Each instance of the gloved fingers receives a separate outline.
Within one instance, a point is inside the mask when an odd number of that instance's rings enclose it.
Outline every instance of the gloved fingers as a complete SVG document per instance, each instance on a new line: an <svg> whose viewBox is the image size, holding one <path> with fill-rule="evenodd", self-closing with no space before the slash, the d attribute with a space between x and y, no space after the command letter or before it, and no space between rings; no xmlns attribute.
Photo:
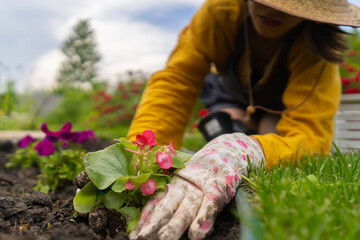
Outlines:
<svg viewBox="0 0 360 240"><path fill-rule="evenodd" d="M165 196L166 192L167 191L161 191L163 192L159 192L150 198L142 210L140 219L135 229L129 234L129 238L131 239L135 239L147 219L150 215L154 208L156 204L157 203Z"/></svg>
<svg viewBox="0 0 360 240"><path fill-rule="evenodd" d="M158 232L158 236L160 240L176 239L180 239L183 234L195 217L199 209L202 202L203 196L203 192L197 187L189 183L186 194L184 198L180 204L177 210L167 225L163 226Z"/></svg>
<svg viewBox="0 0 360 240"><path fill-rule="evenodd" d="M190 226L188 236L191 239L204 239L207 235L211 233L215 220L217 216L225 206L226 200L224 196L222 195L209 194L204 196L202 203L196 217Z"/></svg>
<svg viewBox="0 0 360 240"><path fill-rule="evenodd" d="M178 178L182 180L175 181L175 183L167 185L167 191L162 199L157 203L156 203L154 208L147 219L145 221L141 229L136 238L137 239L157 239L157 232L161 227L169 222L185 195L185 181L180 178Z"/></svg>

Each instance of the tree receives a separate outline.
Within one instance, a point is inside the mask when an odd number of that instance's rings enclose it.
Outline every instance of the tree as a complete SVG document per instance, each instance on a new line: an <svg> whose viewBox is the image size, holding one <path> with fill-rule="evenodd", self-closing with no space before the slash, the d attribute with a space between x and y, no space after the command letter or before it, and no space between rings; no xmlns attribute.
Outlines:
<svg viewBox="0 0 360 240"><path fill-rule="evenodd" d="M92 88L96 89L97 84L99 84L96 64L100 61L101 57L96 48L96 44L94 38L94 33L90 27L89 20L81 18L75 26L72 33L63 43L61 49L66 56L66 58L62 64L58 74L57 81L61 89L69 87L77 87L87 83L91 84Z"/></svg>

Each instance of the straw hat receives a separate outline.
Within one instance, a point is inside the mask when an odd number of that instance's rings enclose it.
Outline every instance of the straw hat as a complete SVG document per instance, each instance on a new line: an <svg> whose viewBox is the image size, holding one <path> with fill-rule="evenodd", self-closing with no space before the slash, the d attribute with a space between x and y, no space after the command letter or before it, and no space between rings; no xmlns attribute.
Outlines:
<svg viewBox="0 0 360 240"><path fill-rule="evenodd" d="M324 23L339 25L356 27L360 27L360 8L350 3L346 0L252 0L265 5L286 13L303 18L319 22Z"/></svg>

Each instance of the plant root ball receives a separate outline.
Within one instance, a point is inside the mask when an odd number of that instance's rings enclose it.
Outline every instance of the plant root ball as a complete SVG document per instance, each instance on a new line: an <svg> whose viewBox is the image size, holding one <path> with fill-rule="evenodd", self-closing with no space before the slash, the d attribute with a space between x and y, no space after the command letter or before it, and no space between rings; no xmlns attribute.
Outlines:
<svg viewBox="0 0 360 240"><path fill-rule="evenodd" d="M90 229L94 232L96 233L100 233L104 231L106 229L107 223L107 213L105 209L99 208L94 211L94 212L89 214L89 219L88 217L89 225Z"/></svg>
<svg viewBox="0 0 360 240"><path fill-rule="evenodd" d="M82 189L90 180L87 173L84 171L83 171L77 175L75 179L75 183L78 188Z"/></svg>

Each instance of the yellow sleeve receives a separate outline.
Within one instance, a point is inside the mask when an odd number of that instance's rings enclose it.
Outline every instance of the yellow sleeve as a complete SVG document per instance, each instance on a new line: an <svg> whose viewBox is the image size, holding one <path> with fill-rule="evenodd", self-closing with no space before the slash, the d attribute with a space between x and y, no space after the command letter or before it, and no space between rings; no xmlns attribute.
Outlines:
<svg viewBox="0 0 360 240"><path fill-rule="evenodd" d="M298 44L298 46L291 52L289 68L290 74L289 82L282 99L287 110L297 106L309 93L313 87L319 75L324 63L325 67L318 84L315 90L307 101L297 109L288 113L282 114L280 121L278 123L277 128L279 135L274 134L256 135L263 147L266 160L266 165L270 168L280 162L288 161L293 162L304 154L319 153L327 153L330 151L333 134L334 122L334 117L337 111L341 94L341 88L339 70L337 65L325 61L314 55L302 44Z"/></svg>
<svg viewBox="0 0 360 240"><path fill-rule="evenodd" d="M128 133L128 139L134 139L137 134L141 134L145 130L150 130L154 131L158 145L168 144L171 139L176 149L180 147L185 128L189 120L192 109L201 90L204 77L208 74L210 67L210 63L216 62L220 64L225 62L235 37L234 33L236 32L239 9L238 1L224 0L207 0L193 18L190 24L180 33L178 43L170 57L165 69L152 75L147 85ZM232 27L223 27L229 23Z"/></svg>

